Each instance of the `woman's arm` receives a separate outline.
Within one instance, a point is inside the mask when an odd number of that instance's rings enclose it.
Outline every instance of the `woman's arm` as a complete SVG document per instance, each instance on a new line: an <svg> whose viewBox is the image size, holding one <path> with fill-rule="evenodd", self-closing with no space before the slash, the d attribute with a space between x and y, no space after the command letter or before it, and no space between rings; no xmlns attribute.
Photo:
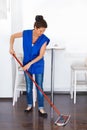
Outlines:
<svg viewBox="0 0 87 130"><path fill-rule="evenodd" d="M40 50L40 52L39 56L38 56L30 62L23 67L23 69L24 71L29 69L31 65L38 61L44 56L46 48L46 43L44 43Z"/></svg>
<svg viewBox="0 0 87 130"><path fill-rule="evenodd" d="M14 48L13 47L15 39L15 38L19 38L22 37L22 32L17 33L13 34L12 34L10 38L10 46L9 50L10 54L15 54Z"/></svg>

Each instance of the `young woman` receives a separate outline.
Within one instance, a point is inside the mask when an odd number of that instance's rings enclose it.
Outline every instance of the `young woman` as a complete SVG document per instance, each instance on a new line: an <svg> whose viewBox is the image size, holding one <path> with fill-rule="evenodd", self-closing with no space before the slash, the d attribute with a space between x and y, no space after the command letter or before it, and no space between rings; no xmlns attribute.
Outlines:
<svg viewBox="0 0 87 130"><path fill-rule="evenodd" d="M30 73L32 77L34 73L35 77L35 80L37 83L41 88L43 91L43 85L44 69L44 55L46 50L46 46L47 46L50 40L49 39L45 34L44 36L44 33L47 27L47 24L42 15L37 15L35 18L34 29L30 30L25 30L22 32L16 33L12 35L11 34L10 41L10 51L9 49L10 54L15 54L14 48L13 46L15 38L18 38L23 37L23 53L24 51L23 58L23 65L24 65L23 69L24 71L26 70L30 72L28 73ZM29 77L26 73L24 73L25 75L26 82L27 98L27 103L28 105L26 109L25 108L25 112L30 112L32 109L33 102L32 93L33 83ZM44 98L42 93L37 89L38 108L38 111L41 116L47 116L47 114L44 109Z"/></svg>

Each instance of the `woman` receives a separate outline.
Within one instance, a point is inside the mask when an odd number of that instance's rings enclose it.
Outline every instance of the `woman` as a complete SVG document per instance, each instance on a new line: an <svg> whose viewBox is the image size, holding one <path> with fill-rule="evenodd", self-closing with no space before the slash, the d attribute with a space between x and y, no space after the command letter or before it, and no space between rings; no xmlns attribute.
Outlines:
<svg viewBox="0 0 87 130"><path fill-rule="evenodd" d="M24 65L23 69L24 71L27 70L31 75L31 76L35 75L35 80L37 83L41 88L43 91L43 84L44 68L44 55L46 50L46 46L47 46L50 40L49 39L46 35L43 34L45 31L47 27L47 24L42 15L37 15L35 18L34 29L30 30L25 30L22 32L21 32L11 35L10 42L10 54L15 54L15 52L13 48L13 46L15 38L18 38L23 37L23 50L24 54L23 61L23 67ZM25 112L30 112L32 110L32 106L33 102L32 93L33 83L26 73L25 74L26 83L27 95L27 103L28 105L26 109L25 108ZM44 109L44 98L42 93L37 89L38 108L39 114L42 116L47 116L47 114Z"/></svg>

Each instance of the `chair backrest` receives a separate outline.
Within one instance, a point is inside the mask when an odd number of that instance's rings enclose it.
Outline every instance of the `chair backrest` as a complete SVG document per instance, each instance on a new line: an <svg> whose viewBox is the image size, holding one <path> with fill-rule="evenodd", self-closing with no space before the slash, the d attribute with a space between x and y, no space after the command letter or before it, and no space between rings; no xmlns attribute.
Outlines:
<svg viewBox="0 0 87 130"><path fill-rule="evenodd" d="M24 72L22 68L19 63L15 60L16 68L16 75L17 77L20 73L20 76L19 83L25 84L25 81ZM17 53L19 54L16 54L18 59L19 59L22 64L23 57L22 53Z"/></svg>
<svg viewBox="0 0 87 130"><path fill-rule="evenodd" d="M17 56L17 57L20 61L22 64L23 58L23 54L22 53L18 53ZM22 68L16 60L15 61L17 69L16 67L16 69L22 70Z"/></svg>
<svg viewBox="0 0 87 130"><path fill-rule="evenodd" d="M76 63L78 64L72 64L71 67L72 69L77 70L87 70L87 66L83 65L85 64L81 64L79 63L80 64Z"/></svg>

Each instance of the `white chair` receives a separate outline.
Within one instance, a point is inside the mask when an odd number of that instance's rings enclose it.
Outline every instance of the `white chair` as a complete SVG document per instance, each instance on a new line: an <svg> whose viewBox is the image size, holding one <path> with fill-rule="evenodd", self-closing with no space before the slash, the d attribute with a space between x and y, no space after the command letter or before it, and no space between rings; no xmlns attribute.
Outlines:
<svg viewBox="0 0 87 130"><path fill-rule="evenodd" d="M86 79L87 73L87 68L86 64L82 63L74 63L76 64L72 64L71 67L71 89L70 90L71 98L72 100L74 94L74 105L76 102L76 96L77 86L80 86L80 84L82 88L82 85L87 85L87 77ZM84 75L84 79L78 79L78 76L82 76L80 75Z"/></svg>
<svg viewBox="0 0 87 130"><path fill-rule="evenodd" d="M23 70L20 66L18 62L15 60L16 70L15 80L15 84L13 94L13 107L17 101L17 100L20 96L22 93L22 92L26 91L26 86L24 74ZM34 85L33 87L33 107L35 107L36 97L36 89ZM21 61L22 64L22 54L17 54L17 58Z"/></svg>

